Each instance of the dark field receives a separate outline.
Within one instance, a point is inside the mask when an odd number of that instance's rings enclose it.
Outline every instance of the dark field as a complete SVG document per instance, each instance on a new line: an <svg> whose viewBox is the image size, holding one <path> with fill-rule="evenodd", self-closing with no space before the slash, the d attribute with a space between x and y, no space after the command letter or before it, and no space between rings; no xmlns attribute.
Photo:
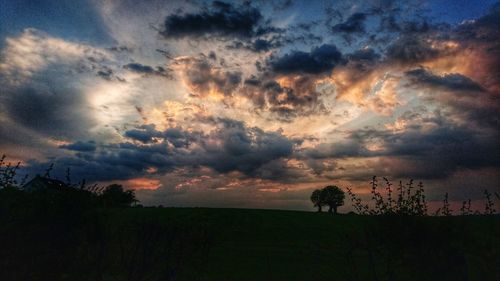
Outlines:
<svg viewBox="0 0 500 281"><path fill-rule="evenodd" d="M500 280L500 216L487 216L432 217L335 215L289 211L228 209L182 208L132 208L61 212L50 209L29 213L2 214L0 230L1 245L0 262L0 280Z"/></svg>

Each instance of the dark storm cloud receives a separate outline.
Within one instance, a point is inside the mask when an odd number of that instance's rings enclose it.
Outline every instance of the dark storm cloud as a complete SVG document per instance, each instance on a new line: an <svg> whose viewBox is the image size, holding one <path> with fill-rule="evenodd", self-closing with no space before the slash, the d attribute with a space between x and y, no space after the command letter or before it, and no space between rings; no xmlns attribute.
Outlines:
<svg viewBox="0 0 500 281"><path fill-rule="evenodd" d="M148 143L152 142L154 138L158 138L162 136L162 132L156 130L154 124L150 124L146 125L142 125L135 129L130 130L126 131L124 135L129 138L135 140L139 141L143 143Z"/></svg>
<svg viewBox="0 0 500 281"><path fill-rule="evenodd" d="M175 39L187 37L198 38L202 37L215 36L221 38L232 38L237 37L242 39L246 39L277 31L277 29L270 26L266 23L261 13L258 9L246 4L239 6L234 6L231 4L218 1L214 1L210 7L207 7L198 13L191 13L180 15L174 14L167 16L160 34L166 38L173 38Z"/></svg>
<svg viewBox="0 0 500 281"><path fill-rule="evenodd" d="M278 58L272 58L268 63L274 72L282 74L291 74L295 73L302 74L315 74L328 73L332 71L334 67L342 61L342 55L335 45L324 44L322 46L314 48L309 52L295 51Z"/></svg>
<svg viewBox="0 0 500 281"><path fill-rule="evenodd" d="M215 52L214 51L210 51L209 56L208 54L208 58L214 61L218 60L217 59L217 56Z"/></svg>
<svg viewBox="0 0 500 281"><path fill-rule="evenodd" d="M482 85L489 89L491 91L500 92L500 17L500 3L495 3L491 8L487 14L475 20L470 20L463 23L456 28L451 36L454 39L461 42L465 47L471 50L481 50L482 55L477 59L481 59L476 64L482 66L482 71L476 74L476 80L482 80Z"/></svg>
<svg viewBox="0 0 500 281"><path fill-rule="evenodd" d="M376 51L371 48L364 48L350 54L347 54L346 57L348 61L354 61L358 62L359 61L370 62L374 62L378 61L381 57Z"/></svg>
<svg viewBox="0 0 500 281"><path fill-rule="evenodd" d="M258 76L253 75L244 81L243 86L239 90L239 94L251 100L258 110L264 110L276 114L280 121L288 122L297 117L312 114L322 114L328 111L321 100L321 96L325 93L317 89L318 81L323 77L329 75L336 66L344 62L341 52L333 45L325 44L318 47L312 48L310 52L295 51L286 54L280 57L272 56L266 61L266 67L260 67L261 74Z"/></svg>
<svg viewBox="0 0 500 281"><path fill-rule="evenodd" d="M76 138L85 138L88 130L98 124L95 115L89 113L95 110L90 103L86 87L89 79L95 79L95 75L105 79L110 80L115 77L111 67L110 59L107 54L87 45L65 42L34 29L27 29L19 37L6 40L7 44L0 57L0 83L2 87L0 98L0 110L4 118L35 135L39 138L47 138L69 140Z"/></svg>
<svg viewBox="0 0 500 281"><path fill-rule="evenodd" d="M326 26L334 36L337 35L344 39L348 46L356 42L358 47L365 45L369 42L373 46L374 44L380 45L381 49L385 49L387 43L399 37L411 34L423 34L430 31L434 28L433 24L428 23L427 10L424 9L425 2L413 1L407 1L403 4L396 1L376 1L366 2L349 1L332 4L327 10L327 15ZM349 17L345 18L346 13Z"/></svg>
<svg viewBox="0 0 500 281"><path fill-rule="evenodd" d="M308 149L298 152L297 156L302 159L331 159L336 160L349 158L368 159L375 157L382 157L384 163L382 168L375 165L368 167L377 170L379 174L386 174L388 170L394 176L429 178L445 178L460 169L475 169L489 167L500 167L500 149L496 143L498 133L486 133L464 126L456 125L439 111L429 114L424 110L423 112L409 111L402 114L398 120L409 123L404 131L395 132L390 130L384 130L370 129L347 132L343 141L321 144L312 149ZM377 143L383 149L369 150L370 143ZM358 181L366 178L367 174L361 173ZM434 127L435 129L425 131L424 127ZM313 163L320 166L321 162L314 161ZM321 167L315 167L317 171L322 171Z"/></svg>
<svg viewBox="0 0 500 281"><path fill-rule="evenodd" d="M113 75L113 71L110 69L106 69L104 70L100 70L97 72L97 76L98 76L104 79L109 81L110 80L112 79Z"/></svg>
<svg viewBox="0 0 500 281"><path fill-rule="evenodd" d="M379 22L378 32L382 31L396 34L400 33L404 34L413 33L424 33L438 27L440 23L435 21L434 18L428 16L429 9L428 8L428 3L421 1L406 1L403 3L399 1L394 1L374 1L368 9L368 14L378 18Z"/></svg>
<svg viewBox="0 0 500 281"><path fill-rule="evenodd" d="M411 34L414 35L421 35L435 31L439 29L447 29L449 26L446 24L435 24L429 23L426 19L404 20L396 20L395 15L389 15L380 17L380 25L379 30L387 32L392 33L407 35Z"/></svg>
<svg viewBox="0 0 500 281"><path fill-rule="evenodd" d="M167 144L163 142L145 145L128 143L111 144L104 148L104 152L97 155L96 162L129 167L138 170L144 170L150 167L154 167L163 170L171 168L175 163L170 155L172 155L172 151L169 149Z"/></svg>
<svg viewBox="0 0 500 281"><path fill-rule="evenodd" d="M287 164L285 159L276 159L264 164L252 173L252 177L256 178L276 181L284 183L292 183L296 182L301 178L305 178L309 175L299 167L292 167Z"/></svg>
<svg viewBox="0 0 500 281"><path fill-rule="evenodd" d="M69 167L73 179L79 181L84 179L88 182L115 180L121 180L144 176L150 168L154 167L158 173L165 173L174 169L175 162L171 158L171 153L166 143L158 143L145 145L141 144L127 143L117 143L113 144L106 144L96 145L96 150L82 150L71 156L66 156L54 158L49 162L43 162L35 160L31 160L27 162L27 170L31 174L43 173L52 162L55 166L51 176L62 179L65 178L65 172Z"/></svg>
<svg viewBox="0 0 500 281"><path fill-rule="evenodd" d="M216 130L211 132L201 143L203 150L194 152L202 165L208 166L213 168L219 172L239 171L250 176L261 166L273 160L291 156L293 149L293 142L279 133L273 132L266 132L256 127L248 128L241 122L229 119L219 119L218 122L222 125ZM218 140L218 142L213 141Z"/></svg>
<svg viewBox="0 0 500 281"><path fill-rule="evenodd" d="M479 131L470 129L465 126L459 126L448 124L444 124L439 128L423 134L419 131L410 131L400 134L387 136L386 141L390 146L389 155L397 155L409 162L419 164L420 168L426 164L434 169L425 169L429 173L428 177L439 177L443 178L460 169L475 169L487 167L500 167L500 150L496 144L497 135L483 133Z"/></svg>
<svg viewBox="0 0 500 281"><path fill-rule="evenodd" d="M392 32L398 32L402 29L401 28L395 16L395 15L390 14L381 17L378 29L381 31Z"/></svg>
<svg viewBox="0 0 500 281"><path fill-rule="evenodd" d="M411 34L426 33L432 30L439 28L439 26L433 25L424 20L422 21L406 21L401 24L402 27L400 29L403 33L407 34Z"/></svg>
<svg viewBox="0 0 500 281"><path fill-rule="evenodd" d="M386 57L390 60L396 62L405 64L421 62L437 58L441 54L439 50L432 47L430 43L425 41L424 38L413 36L406 36L398 39L388 46L386 50Z"/></svg>
<svg viewBox="0 0 500 281"><path fill-rule="evenodd" d="M323 104L318 100L321 95L316 89L316 81L313 77L303 76L293 80L291 87L282 87L271 82L263 86L268 86L268 91L266 91L268 101L271 106L270 110L276 112L282 116L282 117L291 118L301 115L312 113L320 113L324 111Z"/></svg>
<svg viewBox="0 0 500 281"><path fill-rule="evenodd" d="M171 144L176 148L185 147L189 146L189 144L199 138L200 133L189 133L184 131L180 128L169 128L164 131L160 131L156 130L156 126L153 124L148 124L142 125L134 129L125 131L124 136L130 139L138 141L144 143L144 144L157 142L160 141L166 141Z"/></svg>
<svg viewBox="0 0 500 281"><path fill-rule="evenodd" d="M367 157L372 155L363 145L362 140L358 139L354 135L350 135L346 141L339 142L332 144L324 143L317 145L314 149L310 149L306 150L304 155L306 159L323 159L332 158L355 157Z"/></svg>
<svg viewBox="0 0 500 281"><path fill-rule="evenodd" d="M356 51L350 54L345 54L346 62L343 68L344 71L348 71L350 74L347 79L349 79L352 84L359 80L360 81L366 78L365 74L369 74L372 70L373 71L381 64L382 60L381 55L371 48L365 48Z"/></svg>
<svg viewBox="0 0 500 281"><path fill-rule="evenodd" d="M284 43L282 39L280 38L276 38L264 39L260 38L255 40L247 42L241 41L235 41L225 47L228 49L240 49L247 50L258 53L262 52L266 52L276 48L281 47Z"/></svg>
<svg viewBox="0 0 500 281"><path fill-rule="evenodd" d="M295 2L294 0L278 0L276 1L271 1L272 6L274 11L281 11L289 8L293 6Z"/></svg>
<svg viewBox="0 0 500 281"><path fill-rule="evenodd" d="M201 133L194 132L194 133L184 131L182 128L169 128L164 131L163 135L166 140L175 147L178 148L185 147L187 148L191 143L195 142L201 138L202 137Z"/></svg>
<svg viewBox="0 0 500 281"><path fill-rule="evenodd" d="M454 74L436 75L426 69L420 68L406 72L406 76L409 81L407 86L415 88L427 90L426 99L430 101L435 101L440 103L443 108L446 108L459 119L484 129L491 128L500 129L500 100L496 94L487 90L479 84L468 77L460 74Z"/></svg>
<svg viewBox="0 0 500 281"><path fill-rule="evenodd" d="M154 72L154 70L151 66L139 64L140 63L130 63L126 65L125 64L124 68L131 70L135 72L141 73L145 73L149 74Z"/></svg>
<svg viewBox="0 0 500 281"><path fill-rule="evenodd" d="M264 131L256 127L248 127L242 122L230 119L216 118L204 121L217 127L207 134L199 132L189 132L180 128L169 128L163 131L157 131L154 125L142 125L132 130L126 131L124 135L128 140L139 141L96 145L95 143L78 141L71 144L60 146L61 149L70 149L78 152L73 156L61 157L54 160L56 167L70 168L74 176L92 181L99 180L105 180L128 179L143 175L151 168L155 168L157 173L161 174L182 167L209 167L220 173L225 173L236 171L248 176L265 173L266 177L279 178L279 175L289 175L276 161L273 165L268 163L292 156L295 142L277 132ZM37 172L47 167L49 163L30 161L31 170ZM262 166L267 165L273 168L264 173ZM60 176L64 176L61 169Z"/></svg>
<svg viewBox="0 0 500 281"><path fill-rule="evenodd" d="M122 52L128 53L132 53L134 51L133 48L127 46L121 45L117 46L109 47L108 50L119 53L124 53Z"/></svg>
<svg viewBox="0 0 500 281"><path fill-rule="evenodd" d="M52 87L49 81L38 81L41 83L34 83L30 85L22 86L14 86L10 87L6 85L3 89L2 97L0 97L2 104L0 108L7 114L8 118L12 120L19 125L46 136L66 138L78 137L85 136L84 132L86 128L90 128L94 123L91 117L88 117L85 109L80 106L86 102L83 95L80 90L62 85L58 87Z"/></svg>
<svg viewBox="0 0 500 281"><path fill-rule="evenodd" d="M125 82L127 81L123 78L117 75L114 70L107 66L103 65L99 66L94 66L94 69L95 67L97 71L96 74L97 76L107 81L114 81Z"/></svg>
<svg viewBox="0 0 500 281"><path fill-rule="evenodd" d="M196 91L193 95L199 95L203 96L209 93L211 89L215 89L216 91L228 96L233 95L235 90L239 87L242 81L242 73L238 71L234 71L224 70L214 65L204 57L199 58L192 58L184 59L183 63L185 68L184 73L189 86Z"/></svg>
<svg viewBox="0 0 500 281"><path fill-rule="evenodd" d="M487 157L488 154L493 155L498 155L499 151L494 144L495 135L486 134L475 129L470 128L465 125L460 126L453 124L446 114L437 110L431 114L424 114L420 112L410 111L406 112L398 119L409 124L407 128L404 132L394 133L387 131L373 131L366 134L366 137L377 137L382 138L387 146L387 150L388 155L399 156L408 156L427 159L431 164L433 160L441 159L449 163L449 169L455 169L459 167L475 168L481 166L499 165L500 163L496 157ZM425 132L424 127L431 125L436 128Z"/></svg>
<svg viewBox="0 0 500 281"><path fill-rule="evenodd" d="M259 86L261 83L261 81L257 78L254 76L252 77L251 77L247 79L245 79L244 84L250 86Z"/></svg>
<svg viewBox="0 0 500 281"><path fill-rule="evenodd" d="M82 152L86 152L95 151L96 149L96 143L92 141L86 142L78 141L70 144L60 145L59 148L76 151Z"/></svg>
<svg viewBox="0 0 500 281"><path fill-rule="evenodd" d="M237 49L248 50L257 53L265 52L278 49L285 46L291 46L301 44L306 46L319 44L323 41L323 37L319 35L309 31L299 30L295 27L290 27L285 30L281 30L281 31L269 36L262 36L255 39L249 40L244 40L234 41L226 47L229 49Z"/></svg>
<svg viewBox="0 0 500 281"><path fill-rule="evenodd" d="M364 27L364 23L367 17L367 13L354 13L354 14L350 16L347 20L341 23L337 24L332 27L332 31L334 32L353 33L361 33L365 31Z"/></svg>
<svg viewBox="0 0 500 281"><path fill-rule="evenodd" d="M66 168L70 168L73 176L77 180L85 179L89 181L120 180L146 175L149 168L154 167L158 173L163 173L173 170L176 164L166 143L159 143L144 145L129 143L119 143L100 146L96 151L78 153L74 156L61 157L54 160L55 166L54 172L56 177L63 178L62 174ZM30 163L31 169L41 169L48 166L48 163L42 163L35 161Z"/></svg>
<svg viewBox="0 0 500 281"><path fill-rule="evenodd" d="M461 39L468 40L475 40L489 42L498 42L500 37L500 2L492 6L488 13L484 16L476 20L466 22L457 27L457 32Z"/></svg>
<svg viewBox="0 0 500 281"><path fill-rule="evenodd" d="M0 112L2 123L0 134L0 147L19 147L23 149L13 149L7 153L17 154L24 158L60 155L68 152L57 148L56 143L60 141L69 142L76 140L96 138L93 130L98 126L98 118L95 113L102 108L96 108L92 103L88 89L91 82L93 85L105 83L96 77L108 80L119 79L113 73L111 59L107 53L87 45L68 42L50 36L40 31L32 29L27 29L17 37L9 37L0 55L0 83L2 87L0 98ZM91 150L93 145L76 142L65 146L66 150L82 151Z"/></svg>
<svg viewBox="0 0 500 281"><path fill-rule="evenodd" d="M316 85L317 81L315 76L309 75L303 75L296 77L290 78L286 86L280 85L276 80L263 77L259 78L255 77L251 77L245 80L244 85L239 94L249 99L253 102L257 109L264 110L275 113L280 121L289 122L295 118L310 114L322 114L328 112L320 99L323 93L316 90Z"/></svg>
<svg viewBox="0 0 500 281"><path fill-rule="evenodd" d="M139 63L130 63L123 66L123 67L128 70L145 75L154 75L161 76L169 78L172 78L171 69L167 69L160 66L158 66L154 68L148 65L144 65Z"/></svg>
<svg viewBox="0 0 500 281"><path fill-rule="evenodd" d="M329 90L318 90L317 85L320 79L330 74L337 65L346 62L339 50L333 45L325 44L318 47L312 48L310 52L295 51L286 54L280 57L272 56L267 60L265 66L258 67L261 72L259 76L253 75L246 79L237 92L237 94L244 96L253 102L257 110L264 110L275 114L281 122L289 122L295 118L311 114L323 114L328 112L320 97L325 94ZM370 56L375 56L375 54L368 53L364 55L366 60ZM359 53L357 56L363 56Z"/></svg>
<svg viewBox="0 0 500 281"><path fill-rule="evenodd" d="M441 76L435 75L423 68L411 70L406 72L406 76L410 79L411 83L438 88L454 91L484 91L483 87L468 77L457 73L447 74Z"/></svg>

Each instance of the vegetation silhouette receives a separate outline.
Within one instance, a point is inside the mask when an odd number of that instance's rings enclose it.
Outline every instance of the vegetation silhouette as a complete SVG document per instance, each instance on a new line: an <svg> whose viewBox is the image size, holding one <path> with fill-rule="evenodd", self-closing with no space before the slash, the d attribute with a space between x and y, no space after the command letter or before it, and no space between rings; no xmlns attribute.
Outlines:
<svg viewBox="0 0 500 281"><path fill-rule="evenodd" d="M345 195L343 191L339 187L335 186L327 186L322 189L318 189L313 191L310 198L314 206L318 208L318 212L322 212L322 206L328 206L328 212L330 213L337 214L338 207L344 205L344 201Z"/></svg>
<svg viewBox="0 0 500 281"><path fill-rule="evenodd" d="M322 197L325 203L325 204L329 206L328 212L331 213L337 214L337 208L340 206L344 205L344 201L345 195L344 193L339 187L335 186L328 186L322 189Z"/></svg>
<svg viewBox="0 0 500 281"><path fill-rule="evenodd" d="M124 190L121 185L113 184L108 186L86 185L84 180L78 183L71 183L69 169L65 182L51 178L52 164L42 176L38 175L28 182L26 177L19 181L16 176L21 164L13 165L5 162L5 156L0 158L0 239L3 243L0 252L0 280L128 280L133 281L158 280L201 280L200 267L205 263L205 255L211 244L209 235L206 229L146 216L130 216L130 211L138 210L134 190Z"/></svg>
<svg viewBox="0 0 500 281"><path fill-rule="evenodd" d="M500 234L500 223L494 207L493 195L486 190L484 192L485 204L483 212L471 210L471 198L463 202L459 215L455 217L449 201L449 194L445 193L441 206L433 214L435 218L430 217L424 187L422 181L415 185L413 179L404 184L401 180L395 190L392 184L387 178L383 178L385 186L379 186L378 178L374 176L370 182L371 188L371 202L363 203L360 197L353 192L351 188L346 188L356 214L363 216L347 216L353 220L357 220L358 230L340 235L336 243L321 242L318 247L325 249L335 249L340 257L338 263L341 269L339 276L340 280L376 280L380 281L407 280L499 280L500 271L497 265L500 260L500 249L498 238ZM321 189L313 192L311 199L315 207L322 206ZM339 244L343 245L339 251Z"/></svg>
<svg viewBox="0 0 500 281"><path fill-rule="evenodd" d="M114 207L128 207L138 202L136 198L133 190L124 190L122 186L117 184L108 185L100 195L100 196L104 202L105 206Z"/></svg>
<svg viewBox="0 0 500 281"><path fill-rule="evenodd" d="M324 203L324 201L322 197L322 191L321 189L317 189L312 192L310 199L313 204L313 206L318 208L318 212L322 212L322 207Z"/></svg>
<svg viewBox="0 0 500 281"><path fill-rule="evenodd" d="M405 185L401 180L395 191L392 184L387 178L383 177L385 184L385 188L380 188L377 177L374 175L370 183L371 187L371 204L363 203L360 197L355 194L350 187L347 188L347 192L350 198L355 213L362 215L393 215L416 216L428 216L428 205L423 184L421 181L415 186L412 178ZM485 201L485 209L483 213L478 210L474 211L471 208L471 199L463 201L459 215L477 215L481 214L486 215L495 215L496 211L494 205L492 194L486 190L484 191ZM442 206L437 209L434 213L435 216L453 216L453 211L449 202L449 194L446 192L442 201ZM394 200L394 191L398 195Z"/></svg>
<svg viewBox="0 0 500 281"><path fill-rule="evenodd" d="M348 193L354 208L360 215L319 215L306 212L267 210L138 207L135 194L118 185L100 186L71 181L69 168L64 182L51 177L52 165L44 174L29 181L27 177L15 177L20 166L8 164L1 157L0 172L0 246L0 280L129 280L134 281L189 280L322 280L335 276L335 280L500 280L500 270L497 265L500 258L500 224L495 208L496 193L484 192L486 200L484 211L471 211L471 200L463 201L460 216L455 216L446 195L436 218L429 215L423 184L410 181L395 188L386 178L380 185L376 176L371 181L371 202L366 204L348 188ZM345 196L339 187L329 186L313 192L310 199L319 211L326 205L332 214L342 205Z"/></svg>

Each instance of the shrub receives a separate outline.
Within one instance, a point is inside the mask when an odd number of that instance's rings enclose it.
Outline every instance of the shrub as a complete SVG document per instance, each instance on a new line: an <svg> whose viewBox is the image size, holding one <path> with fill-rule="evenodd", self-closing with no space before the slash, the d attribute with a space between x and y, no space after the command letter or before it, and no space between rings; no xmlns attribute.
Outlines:
<svg viewBox="0 0 500 281"><path fill-rule="evenodd" d="M370 182L371 188L371 195L372 207L368 204L363 204L361 199L353 192L351 188L346 188L354 209L356 213L364 215L397 215L424 216L428 216L428 206L422 181L415 186L411 178L405 185L401 180L396 190L397 194L397 199L393 200L393 191L392 184L388 179L384 177L385 187L385 196L381 193L377 178L375 175ZM451 216L453 213L449 201L449 195L446 193L442 202L442 206L435 211L433 215ZM484 191L485 201L485 207L484 214L488 215L492 215L496 213L494 206L493 195L486 190ZM460 211L462 215L478 214L480 212L471 210L471 199L463 201Z"/></svg>

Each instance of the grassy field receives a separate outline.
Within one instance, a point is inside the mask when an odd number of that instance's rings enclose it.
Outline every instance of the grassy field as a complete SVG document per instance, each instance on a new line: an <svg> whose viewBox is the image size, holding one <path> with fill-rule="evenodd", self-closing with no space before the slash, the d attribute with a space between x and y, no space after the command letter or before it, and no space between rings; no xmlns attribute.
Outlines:
<svg viewBox="0 0 500 281"><path fill-rule="evenodd" d="M35 223L11 221L0 227L3 246L2 264L4 271L3 280L42 280L49 277L53 280L215 280L239 281L250 280L484 280L500 280L500 216L425 217L384 217L348 215L332 215L324 213L266 210L188 208L125 208L103 210L74 220L75 227L68 226L66 221L53 219L46 220L37 218ZM12 274L22 270L25 274ZM17 264L16 258L24 261Z"/></svg>
<svg viewBox="0 0 500 281"><path fill-rule="evenodd" d="M398 280L495 280L500 280L500 218L475 216L463 217L433 217L419 218L397 217L373 217L350 215L333 216L329 214L287 211L227 209L147 209L128 209L120 211L112 216L138 220L156 217L159 222L187 225L206 230L211 240L211 246L200 272L208 280Z"/></svg>

